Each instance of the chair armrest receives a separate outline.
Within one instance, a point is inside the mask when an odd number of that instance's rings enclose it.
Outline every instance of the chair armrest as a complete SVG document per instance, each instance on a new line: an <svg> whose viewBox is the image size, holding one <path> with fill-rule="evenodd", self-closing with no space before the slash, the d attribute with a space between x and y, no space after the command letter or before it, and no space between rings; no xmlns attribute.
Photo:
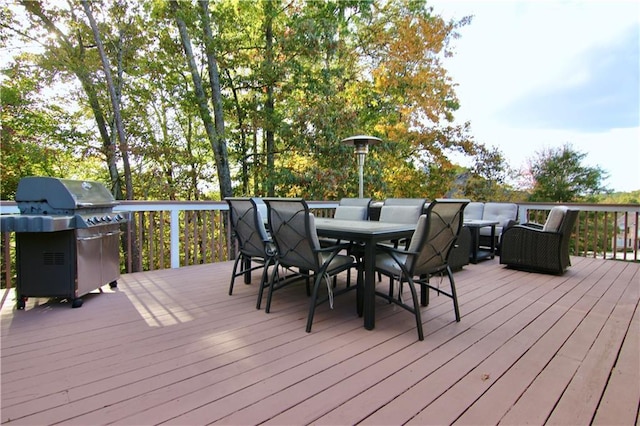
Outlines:
<svg viewBox="0 0 640 426"><path fill-rule="evenodd" d="M390 254L411 255L416 255L419 253L412 251L410 251L405 248L396 247L388 245L376 245L376 250L389 253Z"/></svg>
<svg viewBox="0 0 640 426"><path fill-rule="evenodd" d="M315 251L319 253L326 252L334 252L332 251L338 252L344 249L348 249L352 246L350 242L339 242L337 243L329 246L321 247L315 250Z"/></svg>
<svg viewBox="0 0 640 426"><path fill-rule="evenodd" d="M520 223L516 220L510 219L512 220L508 220L503 228L503 232L507 229L511 227L515 226L519 224Z"/></svg>
<svg viewBox="0 0 640 426"><path fill-rule="evenodd" d="M519 226L524 226L529 228L542 230L544 225L532 222L528 222L526 223L522 224Z"/></svg>

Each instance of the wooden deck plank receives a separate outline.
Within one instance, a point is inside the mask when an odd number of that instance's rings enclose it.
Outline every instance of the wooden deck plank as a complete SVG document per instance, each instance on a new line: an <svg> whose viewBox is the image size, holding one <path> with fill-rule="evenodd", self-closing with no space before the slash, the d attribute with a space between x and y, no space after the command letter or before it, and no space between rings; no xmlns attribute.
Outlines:
<svg viewBox="0 0 640 426"><path fill-rule="evenodd" d="M561 311L562 315L545 333L541 338L537 341L501 376L497 378L493 373L487 380L491 387L474 402L470 406L456 422L460 424L470 424L479 418L485 419L492 424L507 421L502 418L543 369L548 367L547 365L584 317L583 311L594 302L592 298L585 295L595 285L611 285L604 278L610 271L613 265L603 265L596 270L587 270L588 276L573 293L568 293L556 306L571 306ZM569 370L564 368L549 374L552 378ZM533 393L542 399L549 398L549 394L545 392ZM531 405L523 404L523 408L531 408L537 412L537 408Z"/></svg>
<svg viewBox="0 0 640 426"><path fill-rule="evenodd" d="M358 422L371 415L366 421L382 423L408 420L421 409L411 401L412 393L422 401L437 396L436 385L447 386L453 377L469 365L481 350L488 351L498 338L488 338L493 332L493 337L501 332L500 327L506 325L517 327L516 322L510 322L517 314L530 305L532 299L538 299L535 293L544 294L544 284L536 286L517 285L525 283L516 279L511 282L513 290L500 297L490 297L485 300L479 300L482 309L466 315L464 323L456 324L458 334L452 334L452 328L448 328L440 335L429 336L425 341L433 342L436 346L431 352L425 352L423 356L417 360L412 355L404 358L397 357L388 361L395 370L381 369L387 378L320 419L321 423L348 424ZM563 279L547 276L542 278L541 283L551 286ZM404 405L398 395L409 389L413 392L403 395L410 402ZM414 390L413 386L425 379L425 389ZM442 371L452 371L453 376L447 379ZM445 382L436 382L441 376ZM467 358L459 357L460 354L465 354ZM445 370L438 371L443 365ZM487 339L487 343L482 342Z"/></svg>
<svg viewBox="0 0 640 426"><path fill-rule="evenodd" d="M354 292L336 299L334 311L323 305L318 309L311 334L304 331L308 303L302 287L278 291L270 315L255 309L257 286L237 283L232 297L227 294L232 262L123 275L118 288L87 296L81 310L47 299L29 299L26 311L14 312L10 295L1 310L1 422L20 424L208 424L287 424L426 423L495 424L502 420L520 424L539 421L539 417L519 408L528 399L561 409L556 415L572 412L562 411L564 392L534 392L548 376L573 398L588 398L595 423L637 422L640 393L638 382L638 284L639 264L572 257L573 266L563 277L525 273L504 268L495 260L468 266L455 274L463 321L455 323L450 298L432 297L430 305L422 310L426 341L418 342L412 315L378 299L375 330L365 330L355 312ZM583 379L589 374L598 380Z"/></svg>
<svg viewBox="0 0 640 426"><path fill-rule="evenodd" d="M603 396L593 421L593 425L611 425L616 424L625 425L638 423L638 416L640 409L640 311L638 303L636 302L634 315L628 330L618 358L613 369Z"/></svg>
<svg viewBox="0 0 640 426"><path fill-rule="evenodd" d="M358 395L365 398L379 395L370 389L374 385L392 375L402 365L395 356L384 359L379 364L363 365L361 370L340 372L345 378L341 381L328 388L324 389L313 396L272 418L266 423L275 424L288 424L300 422L306 423L314 421L324 415L318 422L332 424L347 424L355 422L354 418L345 416L358 416L361 411L353 407L373 407L377 402L371 400L355 402L354 406L349 405L341 406L345 401L344 394L345 390L351 395ZM451 319L443 321L439 319L442 315L450 318L452 314L452 308L447 298L432 298L431 304L425 311L423 317L427 337L425 341L434 349L452 338L451 332L442 327L450 323ZM487 283L496 281L498 274L478 275L477 280L472 281L477 287L473 290L466 285L461 293L470 297L461 297L461 308L465 321L472 321L472 312L495 297L486 290ZM415 350L403 355L409 358L419 358L424 350L406 347L407 351ZM434 300L446 299L443 305L437 307L433 306ZM307 387L316 388L316 383L309 383ZM443 313L435 311L444 306ZM475 294L478 289L485 290L481 293ZM397 345L396 341L388 341L392 345ZM401 310L400 314L408 315ZM431 348L424 348L427 352Z"/></svg>
<svg viewBox="0 0 640 426"><path fill-rule="evenodd" d="M403 316L403 321L408 323L408 325L409 329L413 328L413 321L412 321L410 316ZM182 412L179 410L185 410L185 406L181 406L179 407L175 407L175 409L169 410L173 413L177 413ZM199 422L205 422L205 419L199 419ZM362 332L358 326L357 328L358 332ZM252 401L251 400L251 399L244 398L244 400ZM205 398L210 398L210 396L206 395L205 394ZM196 415L196 413L192 413L189 415ZM181 419L181 421L185 421L185 419ZM451 309L452 308L447 309L450 311ZM431 307L433 307L434 303Z"/></svg>
<svg viewBox="0 0 640 426"><path fill-rule="evenodd" d="M525 390L529 384L546 365L573 332L575 328L583 319L584 315L575 311L582 311L595 302L587 294L598 286L607 285L604 280L599 279L597 285L593 285L569 310L565 310L560 318L530 347L523 351L520 358L503 363L504 368L498 370L506 373L497 380L498 384L488 391L486 395L479 393L475 396L480 396L476 402L466 400L472 407L457 421L461 424L473 422L473 418L483 418L495 423L499 422L508 424L508 419L501 419L502 416ZM559 371L554 371L554 375L565 374L571 368L564 368ZM585 281L579 285L584 289L589 289L590 283ZM541 399L548 399L548 393L537 394ZM535 402L544 407L544 401ZM592 272L590 280L596 275ZM453 399L453 394L448 397ZM488 380L491 384L494 380ZM510 344L516 341L512 340Z"/></svg>
<svg viewBox="0 0 640 426"><path fill-rule="evenodd" d="M575 325L575 329L564 344L554 354L548 365L536 378L501 421L505 424L517 424L522 417L530 419L535 423L545 423L560 401L564 400L567 386L591 349L604 322L603 314L612 307L607 300L600 298L610 286L612 293L619 297L629 284L633 284L628 281L618 280L621 268L625 264L617 264L604 279L599 282L572 310L571 318L579 320ZM586 409L585 401L574 401L580 409ZM569 423L585 424L574 418Z"/></svg>
<svg viewBox="0 0 640 426"><path fill-rule="evenodd" d="M590 324L585 321L585 329L589 328L594 331L595 337L590 343L589 347L582 358L578 358L580 364L576 372L548 420L548 424L566 424L570 422L585 424L592 421L606 385L631 321L635 307L627 302L638 299L637 272L627 268L615 281L624 292L621 296L622 291L609 291L602 295L598 303L589 314ZM576 352L572 350L571 354L575 356ZM576 332L581 331L582 324Z"/></svg>
<svg viewBox="0 0 640 426"><path fill-rule="evenodd" d="M428 417L445 415L450 407L458 416L473 400L469 401L456 412L456 397L449 398L444 395L451 389L467 391L461 386L454 388L451 387L468 375L471 382L482 388L488 387L491 382L487 380L482 380L485 374L493 375L492 369L498 369L494 374L499 377L501 368L510 364L503 362L496 365L482 365L482 362L504 346L510 339L514 339L512 344L507 347L507 357L516 357L523 348L527 348L537 340L542 333L555 323L562 313L562 308L548 302L549 295L555 295L554 302L575 290L580 293L579 284L582 279L578 277L566 276L549 282L547 286L538 286L528 299L518 299L513 308L513 315L506 317L504 322L475 345L476 351L468 351L450 361L443 369L436 371L433 377L423 381L384 407L368 420L373 424L390 421L398 416L409 414L408 407L412 407L413 415L405 420L415 424L434 421ZM443 414L425 408L441 398L444 404L436 404L436 407L443 407ZM449 412L450 422L457 418ZM443 377L434 385L434 377ZM398 403L405 400L402 406ZM440 424L436 418L435 423Z"/></svg>

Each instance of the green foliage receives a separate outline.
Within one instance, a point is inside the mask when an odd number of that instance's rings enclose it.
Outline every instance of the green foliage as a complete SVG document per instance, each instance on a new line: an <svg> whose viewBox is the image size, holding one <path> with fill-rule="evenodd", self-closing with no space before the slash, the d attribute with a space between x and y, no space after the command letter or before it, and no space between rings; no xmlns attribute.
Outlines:
<svg viewBox="0 0 640 426"><path fill-rule="evenodd" d="M567 144L560 148L550 148L537 153L537 157L531 160L530 167L530 172L534 180L534 185L529 201L558 202L594 201L597 194L610 191L603 184L607 174L599 167L589 167L581 164L586 155L573 149L571 145Z"/></svg>
<svg viewBox="0 0 640 426"><path fill-rule="evenodd" d="M41 102L38 95L41 89L40 84L43 78L36 68L32 74L30 68L19 66L20 61L14 67L3 70L4 82L0 86L0 122L3 126L0 135L0 180L1 184L0 199L6 200L14 198L18 182L24 176L41 175L63 177L81 174L81 167L78 161L86 157L85 147L88 141L87 134L81 130L77 115L73 114L61 107L62 103L56 103L59 99L48 102Z"/></svg>
<svg viewBox="0 0 640 426"><path fill-rule="evenodd" d="M629 192L624 192L610 193L603 195L597 196L597 202L603 204L640 204L640 190L636 190Z"/></svg>
<svg viewBox="0 0 640 426"><path fill-rule="evenodd" d="M356 162L352 149L339 143L344 138L358 133L379 136L385 143L371 148L365 164L365 193L376 198L410 196L440 197L450 190L460 170L447 156L454 151L477 159L469 191L488 198L502 187L502 157L472 140L469 125L455 126L450 123L459 105L451 79L442 65L442 58L452 54L450 43L468 19L447 22L433 12L424 1L402 0L391 2L376 0L330 1L264 1L260 3L232 0L210 2L213 47L220 70L226 140L229 151L229 165L237 194L264 195L273 186L277 195L296 195L317 199L331 199L355 195L358 185ZM71 2L66 7L44 2L20 2L28 20L28 34L9 19L0 34L24 41L30 38L41 41L44 52L30 58L24 69L40 69L37 86L17 88L18 93L42 100L49 96L46 89L66 85L65 99L54 119L60 129L32 131L55 139L70 160L58 159L28 173L70 173L86 159L94 170L96 160L104 163L95 173L112 180L111 166L122 176L123 148L131 161L134 199L182 199L217 198L217 166L200 118L191 76L168 0L136 2L108 1L91 3L120 96L120 105L127 141L126 146L113 146L113 114L94 41L79 3ZM205 87L209 91L198 1L180 1L179 14L186 23ZM30 104L35 117L24 122L42 123L54 112L42 102ZM26 172L20 160L7 161L7 169L18 178ZM267 27L272 29L272 47L265 44ZM36 159L39 145L35 141L28 156ZM266 145L267 130L274 135L272 146ZM58 30L43 24L47 16ZM59 130L71 126L66 135Z"/></svg>

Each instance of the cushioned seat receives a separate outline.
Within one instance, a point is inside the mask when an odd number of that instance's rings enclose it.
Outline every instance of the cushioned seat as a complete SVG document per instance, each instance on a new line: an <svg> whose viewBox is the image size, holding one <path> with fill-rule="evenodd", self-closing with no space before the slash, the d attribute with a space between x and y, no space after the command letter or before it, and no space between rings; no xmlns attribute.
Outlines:
<svg viewBox="0 0 640 426"><path fill-rule="evenodd" d="M500 263L516 269L538 272L557 274L563 274L570 265L569 246L572 231L578 216L578 211L569 209L565 206L557 206L552 208L544 225L536 224L526 224L509 227L503 233L501 243L502 247L500 257Z"/></svg>

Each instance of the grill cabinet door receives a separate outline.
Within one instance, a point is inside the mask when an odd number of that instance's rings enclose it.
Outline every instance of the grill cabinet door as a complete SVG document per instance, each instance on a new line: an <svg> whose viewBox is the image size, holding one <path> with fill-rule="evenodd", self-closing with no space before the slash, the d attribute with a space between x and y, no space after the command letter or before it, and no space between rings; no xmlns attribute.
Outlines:
<svg viewBox="0 0 640 426"><path fill-rule="evenodd" d="M94 229L77 229L77 292L76 297L80 297L100 287L104 284L101 277L102 273L102 241L103 235L98 231Z"/></svg>
<svg viewBox="0 0 640 426"><path fill-rule="evenodd" d="M75 283L75 237L73 231L61 231L59 232L34 232L16 233L17 279L17 297L74 297Z"/></svg>
<svg viewBox="0 0 640 426"><path fill-rule="evenodd" d="M102 271L101 275L102 279L102 285L116 281L120 276L120 262L119 239L120 234L119 225L115 225L109 230L103 234L102 243Z"/></svg>

